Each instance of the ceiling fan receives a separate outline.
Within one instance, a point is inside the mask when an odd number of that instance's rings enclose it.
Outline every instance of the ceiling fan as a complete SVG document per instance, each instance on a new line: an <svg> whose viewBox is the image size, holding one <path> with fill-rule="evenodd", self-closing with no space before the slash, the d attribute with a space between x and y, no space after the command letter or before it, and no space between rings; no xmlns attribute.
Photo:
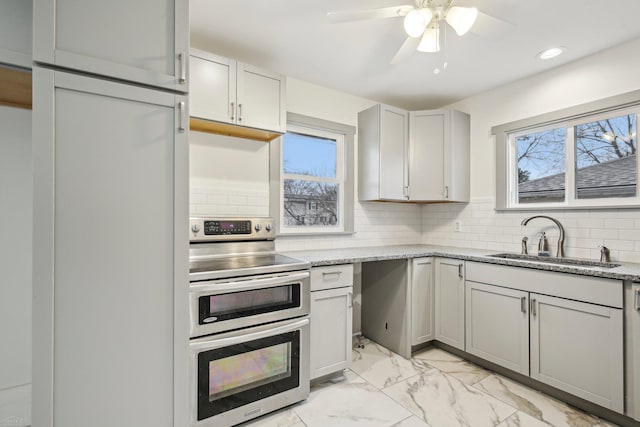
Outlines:
<svg viewBox="0 0 640 427"><path fill-rule="evenodd" d="M445 22L454 29L459 36L466 34L474 24L479 13L476 7L467 7L453 6L454 0L415 0L415 5L403 5L372 9L330 12L327 16L330 22L336 23L361 20L400 17L404 17L403 26L408 37L390 63L394 64L401 61L416 50L431 53L439 52L441 48L441 23Z"/></svg>

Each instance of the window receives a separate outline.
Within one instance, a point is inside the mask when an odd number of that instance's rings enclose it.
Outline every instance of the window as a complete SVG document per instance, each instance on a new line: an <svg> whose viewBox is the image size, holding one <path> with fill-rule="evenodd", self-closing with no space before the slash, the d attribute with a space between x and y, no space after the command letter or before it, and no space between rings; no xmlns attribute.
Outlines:
<svg viewBox="0 0 640 427"><path fill-rule="evenodd" d="M272 143L271 156L271 191L273 215L278 218L278 234L335 233L352 232L353 216L353 138L356 128L304 116L288 113L287 133Z"/></svg>
<svg viewBox="0 0 640 427"><path fill-rule="evenodd" d="M597 109L598 102L571 109L579 114L560 118L564 112L552 113L541 118L534 118L493 128L496 139L496 186L496 209L626 207L637 207L640 203L637 185L638 170L637 145L637 118L640 113L640 106L614 105ZM613 104L618 97L600 102ZM541 121L554 116L559 117L553 120Z"/></svg>

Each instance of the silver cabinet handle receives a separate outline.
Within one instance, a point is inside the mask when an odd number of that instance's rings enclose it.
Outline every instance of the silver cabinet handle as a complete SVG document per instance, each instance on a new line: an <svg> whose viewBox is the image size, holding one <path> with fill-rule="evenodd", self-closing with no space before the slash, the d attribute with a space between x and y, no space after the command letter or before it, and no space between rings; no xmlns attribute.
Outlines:
<svg viewBox="0 0 640 427"><path fill-rule="evenodd" d="M403 196L407 199L411 198L410 197L409 190L409 186L404 186L403 189Z"/></svg>
<svg viewBox="0 0 640 427"><path fill-rule="evenodd" d="M338 276L342 274L342 271L334 271L330 272L322 272L323 278L328 275L338 275Z"/></svg>
<svg viewBox="0 0 640 427"><path fill-rule="evenodd" d="M185 132L185 124L186 120L185 116L186 112L185 103L186 102L182 101L178 103L179 115L179 124L178 131L181 133Z"/></svg>
<svg viewBox="0 0 640 427"><path fill-rule="evenodd" d="M234 102L230 102L230 108L229 112L230 120L233 121L234 119Z"/></svg>
<svg viewBox="0 0 640 427"><path fill-rule="evenodd" d="M463 265L462 263L458 265L458 275L461 280L463 277Z"/></svg>
<svg viewBox="0 0 640 427"><path fill-rule="evenodd" d="M238 121L242 121L243 117L242 119L242 104L239 103L238 106Z"/></svg>
<svg viewBox="0 0 640 427"><path fill-rule="evenodd" d="M447 199L449 198L449 190L448 186L445 186L444 189L444 198Z"/></svg>
<svg viewBox="0 0 640 427"><path fill-rule="evenodd" d="M178 60L180 61L180 70L179 83L181 84L185 84L187 80L186 75L186 60L187 62L186 54L182 53L181 52L178 56Z"/></svg>
<svg viewBox="0 0 640 427"><path fill-rule="evenodd" d="M522 297L521 298L521 311L522 313L526 313L527 311L526 297L524 296Z"/></svg>
<svg viewBox="0 0 640 427"><path fill-rule="evenodd" d="M535 316L537 315L536 304L536 299L532 299L531 302L531 313L534 317Z"/></svg>
<svg viewBox="0 0 640 427"><path fill-rule="evenodd" d="M637 289L634 294L634 308L636 311L640 311L640 289Z"/></svg>
<svg viewBox="0 0 640 427"><path fill-rule="evenodd" d="M354 293L350 292L348 294L348 307L351 308L353 307L353 294Z"/></svg>

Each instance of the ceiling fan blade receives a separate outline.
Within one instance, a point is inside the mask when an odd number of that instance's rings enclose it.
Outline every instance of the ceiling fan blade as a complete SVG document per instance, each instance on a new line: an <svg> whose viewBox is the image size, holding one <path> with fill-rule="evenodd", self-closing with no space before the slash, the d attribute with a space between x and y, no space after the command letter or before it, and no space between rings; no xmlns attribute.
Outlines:
<svg viewBox="0 0 640 427"><path fill-rule="evenodd" d="M484 13L478 12L477 19L469 31L482 37L495 38L503 37L514 30L515 26L512 24Z"/></svg>
<svg viewBox="0 0 640 427"><path fill-rule="evenodd" d="M414 6L408 5L401 5L382 8L345 11L330 12L327 15L328 20L332 23L337 23L362 20L389 18L404 16L414 9Z"/></svg>
<svg viewBox="0 0 640 427"><path fill-rule="evenodd" d="M415 53L420 42L421 38L416 38L408 37L404 42L391 61L391 65L395 65L405 60L414 53Z"/></svg>

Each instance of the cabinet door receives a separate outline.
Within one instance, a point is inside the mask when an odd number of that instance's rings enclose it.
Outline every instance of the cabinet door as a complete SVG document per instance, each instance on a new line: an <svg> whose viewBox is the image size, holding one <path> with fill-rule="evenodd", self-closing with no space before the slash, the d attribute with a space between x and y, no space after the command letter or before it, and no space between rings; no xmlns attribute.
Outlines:
<svg viewBox="0 0 640 427"><path fill-rule="evenodd" d="M433 279L433 258L417 258L412 260L411 287L412 285L411 300L412 338L412 345L418 345L430 341L434 339L434 303L433 296L434 292Z"/></svg>
<svg viewBox="0 0 640 427"><path fill-rule="evenodd" d="M178 130L184 119L176 105L185 101L187 97L37 68L34 72L34 234L40 239L34 250L34 349L34 425L75 427L84 426L104 427L123 424L163 426L186 425L188 385L184 378L188 368L187 303L188 272L187 255L188 200L188 145L186 135Z"/></svg>
<svg viewBox="0 0 640 427"><path fill-rule="evenodd" d="M529 332L528 293L518 290L466 281L466 351L477 356L525 375L529 375Z"/></svg>
<svg viewBox="0 0 640 427"><path fill-rule="evenodd" d="M237 124L255 128L280 132L286 132L285 89L286 82L283 76L246 64L238 63L237 72Z"/></svg>
<svg viewBox="0 0 640 427"><path fill-rule="evenodd" d="M454 110L445 110L445 140L443 164L444 164L444 181L445 199L450 201L463 202L469 202L470 194L470 117L468 114Z"/></svg>
<svg viewBox="0 0 640 427"><path fill-rule="evenodd" d="M80 0L34 0L34 60L72 69L184 92L188 91L187 79L188 43L189 30L188 23L188 0L114 0L99 2Z"/></svg>
<svg viewBox="0 0 640 427"><path fill-rule="evenodd" d="M352 300L353 286L311 292L311 326L310 330L311 340L311 379L317 378L326 375L348 368L351 364L352 344Z"/></svg>
<svg viewBox="0 0 640 427"><path fill-rule="evenodd" d="M32 1L26 0L0 1L0 63L26 68L32 68Z"/></svg>
<svg viewBox="0 0 640 427"><path fill-rule="evenodd" d="M444 112L438 110L434 111L425 111L411 112L409 120L410 127L409 176L409 190L410 200L429 200L436 201L445 199L444 169L445 117Z"/></svg>
<svg viewBox="0 0 640 427"><path fill-rule="evenodd" d="M407 183L407 166L408 130L408 114L406 111L385 105L381 105L380 112L380 123L379 127L380 135L380 155L378 160L380 163L379 180L379 195L381 199L396 200L408 200Z"/></svg>
<svg viewBox="0 0 640 427"><path fill-rule="evenodd" d="M623 352L623 317L622 310L559 298L535 294L531 294L531 377L607 408L620 412L624 410L624 395L623 377L624 373Z"/></svg>
<svg viewBox="0 0 640 427"><path fill-rule="evenodd" d="M435 339L464 351L464 330L465 326L464 319L464 300L465 296L464 285L464 261L448 259L436 259L435 284Z"/></svg>
<svg viewBox="0 0 640 427"><path fill-rule="evenodd" d="M190 116L198 118L229 123L236 123L236 61L205 52L192 49L190 59L190 82L191 91L189 97Z"/></svg>
<svg viewBox="0 0 640 427"><path fill-rule="evenodd" d="M640 422L640 284L634 283L631 287L631 293L630 298L627 303L628 327L629 331L626 336L628 341L627 348L627 354L631 363L630 371L632 380L630 397L634 400L630 405L633 409L631 416Z"/></svg>

